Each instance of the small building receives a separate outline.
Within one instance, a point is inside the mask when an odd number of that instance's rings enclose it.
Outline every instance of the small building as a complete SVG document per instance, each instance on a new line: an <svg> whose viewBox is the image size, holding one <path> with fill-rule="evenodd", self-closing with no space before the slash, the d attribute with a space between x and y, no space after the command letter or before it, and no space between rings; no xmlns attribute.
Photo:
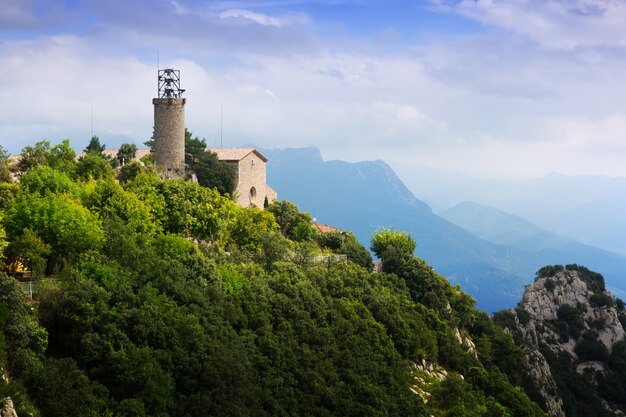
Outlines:
<svg viewBox="0 0 626 417"><path fill-rule="evenodd" d="M263 209L266 198L269 203L277 199L277 192L267 185L266 178L266 170L267 158L255 149L250 147L245 148L207 148L207 150L216 154L219 160L229 163L235 166L237 178L237 184L235 194L235 200L237 204L243 207L255 206Z"/></svg>

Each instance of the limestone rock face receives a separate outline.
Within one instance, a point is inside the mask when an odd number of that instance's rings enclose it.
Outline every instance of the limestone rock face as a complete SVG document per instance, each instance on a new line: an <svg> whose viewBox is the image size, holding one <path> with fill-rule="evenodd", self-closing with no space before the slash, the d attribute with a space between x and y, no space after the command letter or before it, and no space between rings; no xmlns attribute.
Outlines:
<svg viewBox="0 0 626 417"><path fill-rule="evenodd" d="M11 398L9 397L8 397L0 401L0 417L18 417L16 412Z"/></svg>
<svg viewBox="0 0 626 417"><path fill-rule="evenodd" d="M525 325L521 325L520 329L530 340L534 346L538 346L540 342L550 341L550 336L558 338L557 334L545 324L556 319L557 321L559 308L565 305L581 310L584 327L583 331L592 330L598 332L598 338L610 352L614 344L624 338L625 332L619 320L617 308L609 306L593 306L591 300L598 291L594 292L589 289L587 283L582 279L577 271L566 271L558 272L554 277L541 277L533 284L526 287L523 298L518 307L529 313L530 321ZM554 343L546 343L554 351L564 350L575 356L574 348L577 340L571 339L566 342ZM599 292L607 297L611 297L607 291ZM600 327L596 323L603 323Z"/></svg>
<svg viewBox="0 0 626 417"><path fill-rule="evenodd" d="M562 399L559 395L558 388L546 357L540 352L547 349L556 355L569 355L576 373L583 375L601 375L605 370L605 364L595 360L585 361L577 356L576 347L584 337L593 338L605 346L609 354L616 342L624 340L625 332L619 318L619 311L614 306L613 297L583 276L580 271L563 269L550 277L540 277L532 284L527 286L521 301L515 310L505 310L502 314L507 317L505 326L517 343L524 347L525 355L524 361L529 373L535 382L549 414L554 417L565 417ZM595 389L599 383L595 377L589 381L591 389ZM610 405L606 404L607 409L613 411Z"/></svg>
<svg viewBox="0 0 626 417"><path fill-rule="evenodd" d="M553 377L549 366L544 356L537 349L525 349L523 361L534 381L536 381L539 388L539 392L546 406L546 410L551 416L558 417L566 417L563 408L563 401L558 395L558 390L557 385Z"/></svg>

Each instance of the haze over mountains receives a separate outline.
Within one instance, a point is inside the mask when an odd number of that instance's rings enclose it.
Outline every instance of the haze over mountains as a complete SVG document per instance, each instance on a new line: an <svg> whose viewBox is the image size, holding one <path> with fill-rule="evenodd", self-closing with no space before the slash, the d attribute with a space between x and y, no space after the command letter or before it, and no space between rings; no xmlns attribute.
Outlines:
<svg viewBox="0 0 626 417"><path fill-rule="evenodd" d="M477 299L478 306L490 312L515 305L521 296L524 284L529 283L537 269L545 264L566 263L581 263L603 273L609 286L620 296L626 288L622 283L626 269L626 257L550 233L540 227L496 209L468 204L460 206L443 217L435 214L427 204L415 197L387 164L382 161L350 163L342 161L324 161L316 148L262 150L271 162L268 166L268 181L278 192L279 198L294 201L302 210L310 212L318 221L353 231L361 242L368 247L371 234L379 227L392 226L411 233L417 244L415 254L423 258L437 270ZM543 197L555 209L564 205L557 196L550 200L540 192L531 193L532 186L528 186L530 195L535 201ZM571 189L562 192L570 195Z"/></svg>
<svg viewBox="0 0 626 417"><path fill-rule="evenodd" d="M403 170L403 176L408 179L409 187L421 198L428 202L437 212L444 211L462 202L469 201L494 207L523 218L553 233L568 236L589 244L626 255L626 178L599 176L571 176L553 173L536 179L523 180L468 179L457 175L429 168L420 167L411 172Z"/></svg>

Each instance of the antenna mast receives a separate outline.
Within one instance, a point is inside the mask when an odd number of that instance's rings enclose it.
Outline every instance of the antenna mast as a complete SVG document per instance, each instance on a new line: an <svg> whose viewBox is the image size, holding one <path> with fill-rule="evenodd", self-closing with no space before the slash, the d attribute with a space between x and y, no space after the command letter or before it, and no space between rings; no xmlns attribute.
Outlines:
<svg viewBox="0 0 626 417"><path fill-rule="evenodd" d="M223 148L223 102L221 105L221 112L220 129L220 148Z"/></svg>

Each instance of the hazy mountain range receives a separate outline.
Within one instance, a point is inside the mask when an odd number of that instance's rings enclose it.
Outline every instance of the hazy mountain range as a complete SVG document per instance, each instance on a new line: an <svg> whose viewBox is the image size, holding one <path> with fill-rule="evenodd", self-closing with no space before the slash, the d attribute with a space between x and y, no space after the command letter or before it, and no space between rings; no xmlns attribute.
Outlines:
<svg viewBox="0 0 626 417"><path fill-rule="evenodd" d="M433 206L438 213L466 201L471 201L481 204L491 206L523 218L553 233L568 236L589 244L626 255L626 178L599 176L570 176L553 173L543 177L529 180L466 179L460 176L430 168L419 167L411 173L406 172L410 187L419 197Z"/></svg>
<svg viewBox="0 0 626 417"><path fill-rule="evenodd" d="M316 148L298 148L300 149L261 150L269 158L268 171L268 183L277 190L279 198L293 201L319 221L353 231L361 242L368 247L371 234L379 227L392 226L411 233L417 244L415 254L424 259L436 269L477 299L479 307L491 311L514 306L520 298L524 287L538 268L546 264L567 263L583 264L604 274L610 287L620 296L626 288L621 282L626 276L626 257L619 255L548 232L541 226L491 207L469 203L462 204L439 216L432 211L429 205L418 199L403 183L389 166L382 161L350 163L342 161L324 161ZM560 208L558 196L547 202ZM539 199L541 194L536 194L532 198Z"/></svg>

